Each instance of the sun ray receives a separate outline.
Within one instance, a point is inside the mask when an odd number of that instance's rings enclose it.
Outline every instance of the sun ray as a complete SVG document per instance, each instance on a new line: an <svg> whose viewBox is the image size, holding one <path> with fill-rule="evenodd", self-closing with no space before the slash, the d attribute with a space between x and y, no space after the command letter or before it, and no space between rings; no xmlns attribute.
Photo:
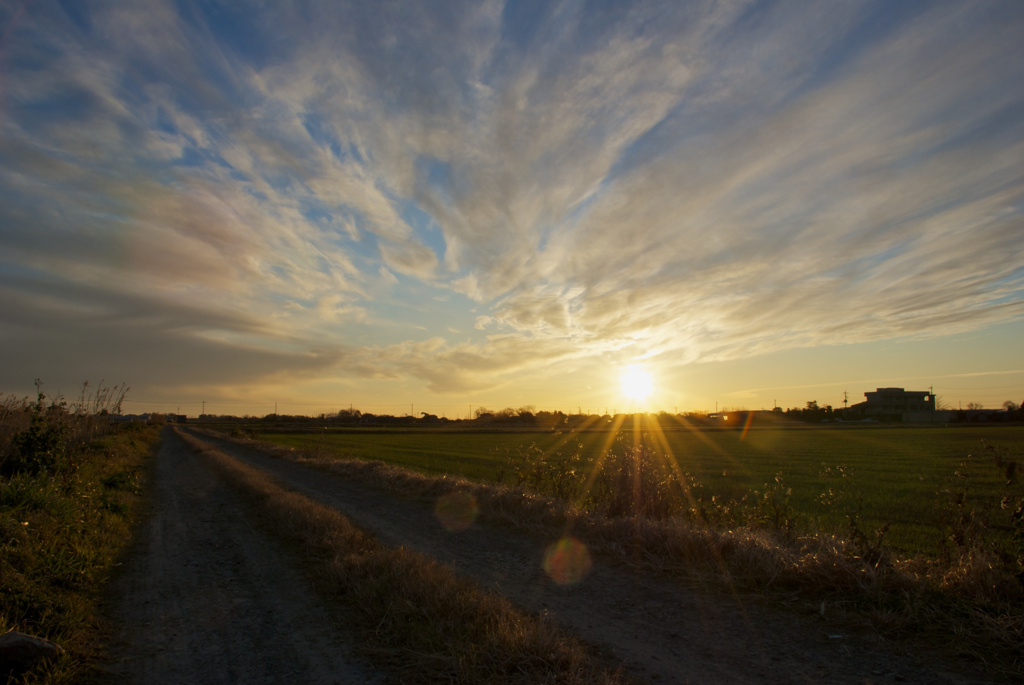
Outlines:
<svg viewBox="0 0 1024 685"><path fill-rule="evenodd" d="M618 435L625 420L625 416L617 413L613 419L613 423L607 432L600 450L594 458L586 480L583 485L581 492L583 496L589 495L599 472L602 468L608 452L617 435Z"/></svg>

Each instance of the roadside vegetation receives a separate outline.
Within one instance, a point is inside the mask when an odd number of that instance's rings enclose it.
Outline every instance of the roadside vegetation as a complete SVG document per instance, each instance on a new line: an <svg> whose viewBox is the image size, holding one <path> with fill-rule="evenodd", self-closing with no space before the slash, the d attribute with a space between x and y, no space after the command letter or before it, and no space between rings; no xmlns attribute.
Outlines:
<svg viewBox="0 0 1024 685"><path fill-rule="evenodd" d="M0 397L0 623L0 634L12 630L47 639L63 647L64 654L53 661L41 663L24 673L0 673L0 679L29 683L80 683L101 656L104 633L98 611L103 589L128 542L140 512L147 465L160 433L158 425L127 424L114 426L110 416L118 413L126 388L101 385L93 391L86 383L78 400L70 404L61 397L46 397L39 382L36 400Z"/></svg>
<svg viewBox="0 0 1024 685"><path fill-rule="evenodd" d="M594 553L615 555L643 567L715 585L798 601L838 621L869 621L884 637L915 640L987 663L995 675L1015 679L1024 675L1024 496L1020 428L999 427L986 439L954 429L929 434L960 443L958 459L945 454L939 462L912 439L921 435L911 428L903 445L920 459L918 475L906 472L908 460L894 460L867 449L858 454L816 436L819 453L813 477L789 475L807 472L807 461L787 452L783 436L765 434L752 438L775 449L758 448L759 455L797 468L780 468L749 488L714 488L681 465L694 463L667 455L665 438L621 435L618 441L603 437L603 452L587 453L584 435L563 436L545 448L532 443L488 454L493 470L486 481L426 474L363 458L345 458L330 448L331 436L302 436L311 441L307 450L263 444L270 451L410 496L439 500L455 492L471 497L481 517L581 539ZM911 519L931 541L927 551L908 552L890 541L891 520L879 520L874 502L885 497L890 511L920 506ZM719 447L712 448L722 472L765 469ZM390 439L430 444L426 434L411 436L377 435L386 445ZM881 445L872 434L857 431L856 438L866 445ZM891 443L900 429L885 429L886 442ZM847 464L835 459L840 451L850 458Z"/></svg>
<svg viewBox="0 0 1024 685"><path fill-rule="evenodd" d="M409 550L384 547L338 512L284 488L264 472L248 466L184 432L181 437L239 486L252 503L256 521L295 546L309 564L317 587L348 611L345 623L358 629L361 653L401 682L502 683L618 683L627 681L595 659L580 642L562 632L552 622L520 612L501 596L483 591L474 583L456 575L453 569Z"/></svg>

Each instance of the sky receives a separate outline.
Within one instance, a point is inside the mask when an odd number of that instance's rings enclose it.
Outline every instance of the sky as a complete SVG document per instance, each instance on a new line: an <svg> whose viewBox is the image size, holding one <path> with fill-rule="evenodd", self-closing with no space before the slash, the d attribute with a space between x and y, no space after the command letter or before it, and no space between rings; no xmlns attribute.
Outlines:
<svg viewBox="0 0 1024 685"><path fill-rule="evenodd" d="M878 386L934 391L947 407L1024 401L1024 9L1020 0L896 2L708 2L224 0L2 0L0 18L0 394L32 395L37 377L47 393L76 397L83 382L129 385L125 412L318 414L353 407L366 412L462 417L482 407L596 412L762 408L854 403ZM619 379L629 367L647 370L653 387L646 397L624 396Z"/></svg>

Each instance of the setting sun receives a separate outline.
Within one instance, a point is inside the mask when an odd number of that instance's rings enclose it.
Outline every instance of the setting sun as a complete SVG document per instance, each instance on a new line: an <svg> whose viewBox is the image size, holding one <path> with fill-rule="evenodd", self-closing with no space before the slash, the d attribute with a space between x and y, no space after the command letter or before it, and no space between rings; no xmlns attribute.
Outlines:
<svg viewBox="0 0 1024 685"><path fill-rule="evenodd" d="M620 381L622 392L627 399L636 402L642 402L646 401L652 389L652 379L650 373L641 367L631 366L623 370L620 376Z"/></svg>

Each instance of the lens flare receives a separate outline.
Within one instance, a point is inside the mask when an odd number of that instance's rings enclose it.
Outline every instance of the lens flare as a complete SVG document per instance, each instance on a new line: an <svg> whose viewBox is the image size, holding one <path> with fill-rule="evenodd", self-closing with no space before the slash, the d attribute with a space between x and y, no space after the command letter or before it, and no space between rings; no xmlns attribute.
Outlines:
<svg viewBox="0 0 1024 685"><path fill-rule="evenodd" d="M584 544L575 538L567 537L561 539L547 548L544 555L543 568L546 574L555 582L561 585L570 585L580 582L590 571L592 564L589 552Z"/></svg>
<svg viewBox="0 0 1024 685"><path fill-rule="evenodd" d="M754 415L754 412L747 412L747 415L743 430L740 439L741 441L745 440L752 424Z"/></svg>
<svg viewBox="0 0 1024 685"><path fill-rule="evenodd" d="M478 514L478 507L476 499L471 493L463 491L456 491L440 496L435 506L435 513L438 519L449 532L455 532L468 529L474 522Z"/></svg>

